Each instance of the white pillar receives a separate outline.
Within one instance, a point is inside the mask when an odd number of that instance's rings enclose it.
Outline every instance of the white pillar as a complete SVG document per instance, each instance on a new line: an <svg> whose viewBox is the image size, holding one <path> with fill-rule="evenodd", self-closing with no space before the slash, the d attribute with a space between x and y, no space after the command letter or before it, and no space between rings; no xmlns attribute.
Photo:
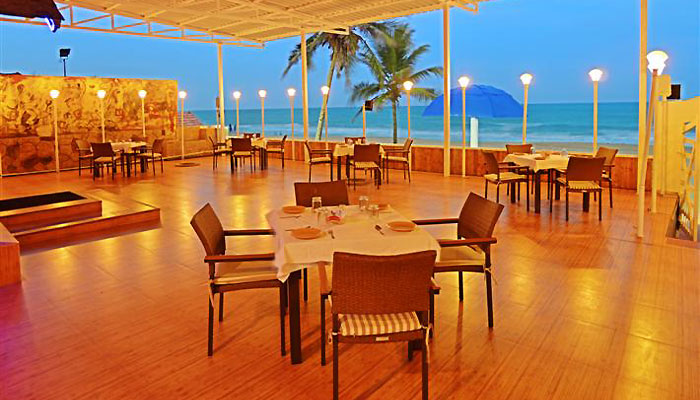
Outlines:
<svg viewBox="0 0 700 400"><path fill-rule="evenodd" d="M597 153L598 145L598 86L599 82L594 80L593 85L594 89L593 110L593 154Z"/></svg>
<svg viewBox="0 0 700 400"><path fill-rule="evenodd" d="M101 123L102 143L106 142L105 123L105 116L104 103L104 99L100 99L100 105L101 119Z"/></svg>
<svg viewBox="0 0 700 400"><path fill-rule="evenodd" d="M218 42L217 47L218 69L219 100L219 118L220 122L219 137L219 141L225 140L224 128L225 124L225 102L223 74L222 44Z"/></svg>
<svg viewBox="0 0 700 400"><path fill-rule="evenodd" d="M473 148L478 148L479 144L478 145L479 139L479 122L477 118L471 116L470 121L470 147Z"/></svg>
<svg viewBox="0 0 700 400"><path fill-rule="evenodd" d="M444 108L443 106L444 159L443 172L445 177L450 175L450 22L449 18L450 10L450 6L446 4L443 7L443 98Z"/></svg>
<svg viewBox="0 0 700 400"><path fill-rule="evenodd" d="M57 104L57 99L53 99L52 106L53 106L54 124L55 151L55 161L56 173L60 172L60 162L59 145L58 130L58 126L57 119L58 121Z"/></svg>
<svg viewBox="0 0 700 400"><path fill-rule="evenodd" d="M644 226L645 202L645 194L641 187L642 170L646 169L646 165L642 165L643 153L643 143L646 139L646 114L647 74L646 64L647 42L647 17L648 13L647 4L648 0L640 0L640 41L639 64L639 86L638 99L639 103L638 110L638 175L637 182L638 202L637 206L638 210L637 235L639 238L643 237Z"/></svg>
<svg viewBox="0 0 700 400"><path fill-rule="evenodd" d="M527 127L528 102L528 100L529 84L524 84L524 94L523 109L522 132L522 143L526 145Z"/></svg>
<svg viewBox="0 0 700 400"><path fill-rule="evenodd" d="M300 37L301 41L300 45L302 69L302 95L303 117L303 136L304 140L308 140L308 124L309 120L308 109L308 83L307 68L308 68L306 40L304 31L302 31Z"/></svg>

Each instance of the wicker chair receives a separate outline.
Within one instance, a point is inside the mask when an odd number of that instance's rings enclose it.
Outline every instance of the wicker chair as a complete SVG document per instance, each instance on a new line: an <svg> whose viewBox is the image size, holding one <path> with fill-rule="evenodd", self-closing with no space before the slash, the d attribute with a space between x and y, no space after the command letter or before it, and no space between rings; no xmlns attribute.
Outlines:
<svg viewBox="0 0 700 400"><path fill-rule="evenodd" d="M532 144L506 144L506 154L522 153L527 154L531 154L533 146ZM513 171L515 172L522 173L529 175L529 168L525 167L519 167ZM499 165L515 166L515 163L505 162L500 162ZM533 184L531 189L534 193L534 179ZM509 186L507 186L507 194L509 191Z"/></svg>
<svg viewBox="0 0 700 400"><path fill-rule="evenodd" d="M287 293L286 284L278 280L276 274L277 270L272 262L275 253L226 255L226 237L231 236L264 235L273 235L272 229L238 230L224 230L219 219L210 205L206 204L203 208L198 211L190 221L205 250L206 254L204 261L209 267L209 289L210 293L208 304L208 355L213 356L213 339L214 295L219 294L219 321L223 321L224 309L224 292L260 288L275 288L279 289L280 315L281 355L285 356L285 318Z"/></svg>
<svg viewBox="0 0 700 400"><path fill-rule="evenodd" d="M324 206L349 205L349 199L347 186L345 180L338 180L336 181L312 183L296 182L295 186L296 204L301 206L310 207L312 202L312 197L320 196ZM321 364L325 366L325 346L326 342L325 331L325 302L329 298L331 289L327 277L325 264L318 264L318 269L320 285L321 346ZM306 301L308 294L307 283L307 269L303 268L303 296Z"/></svg>
<svg viewBox="0 0 700 400"><path fill-rule="evenodd" d="M218 158L222 155L227 156L225 155L231 156L231 151L225 142L216 142L212 137L207 137L212 147L212 166L214 171L218 166Z"/></svg>
<svg viewBox="0 0 700 400"><path fill-rule="evenodd" d="M428 317L432 292L432 277L436 254L435 250L394 256L372 256L343 253L338 252L334 254L332 283L333 287L331 311L333 322L332 331L333 355L333 398L338 400L339 388L339 343L356 343L373 344L391 342L408 342L408 355L411 360L413 351L419 345L422 351L422 399L428 399L428 363L427 348L428 332L430 328Z"/></svg>
<svg viewBox="0 0 700 400"><path fill-rule="evenodd" d="M564 187L566 191L566 221L569 221L569 192L576 192L584 194L584 207L588 206L590 193L602 194L602 188L599 183L602 179L603 168L605 163L605 157L577 157L573 156L569 158L565 177L558 177L553 183L555 185ZM602 199L598 202L599 208L598 219L602 221ZM553 201L554 195L550 199L550 213L553 208Z"/></svg>
<svg viewBox="0 0 700 400"><path fill-rule="evenodd" d="M484 197L488 199L488 186L489 182L496 185L496 199L498 203L500 199L499 189L501 184L508 184L506 185L525 183L526 185L526 208L529 212L529 180L527 175L523 175L512 171L517 171L521 168L499 164L493 152L487 151L482 151L485 158L485 168L486 174L484 175L485 181L485 192ZM520 193L518 189L518 198Z"/></svg>
<svg viewBox="0 0 700 400"><path fill-rule="evenodd" d="M605 157L605 162L603 167L602 178L600 183L602 187L602 181L607 181L609 185L609 204L610 208L613 208L613 191L612 170L614 166L614 162L617 154L618 153L618 149L609 148L605 147L599 147L596 153L595 157Z"/></svg>
<svg viewBox="0 0 700 400"><path fill-rule="evenodd" d="M232 159L231 162L234 169L238 166L238 161L241 160L241 165L245 159L249 159L251 172L253 172L255 167L254 150L252 143L251 138L238 138L234 137L230 139L231 141L231 155Z"/></svg>
<svg viewBox="0 0 700 400"><path fill-rule="evenodd" d="M401 148L385 148L384 167L387 184L389 180L389 170L388 166L389 162L400 163L403 169L404 181L408 172L408 181L411 182L411 170L410 161L411 147L414 140L407 138Z"/></svg>
<svg viewBox="0 0 700 400"><path fill-rule="evenodd" d="M465 202L458 218L435 219L413 220L418 225L457 224L457 239L438 240L441 247L441 255L434 268L435 273L450 272L458 272L459 302L463 302L463 272L469 272L484 273L486 284L488 326L493 328L493 309L491 275L491 245L496 243L496 239L492 236L496 224L502 212L504 206L486 199L474 193L470 193Z"/></svg>
<svg viewBox="0 0 700 400"><path fill-rule="evenodd" d="M269 140L266 145L266 150L268 154L280 154L281 160L282 169L284 169L285 157L285 145L287 138L285 134L281 140Z"/></svg>
<svg viewBox="0 0 700 400"><path fill-rule="evenodd" d="M366 171L370 171L373 173L373 177L378 189L381 182L381 167L380 144L368 144L366 145L355 145L353 157L351 161L351 165L353 168L353 181L354 189L356 189L356 173L358 169Z"/></svg>
<svg viewBox="0 0 700 400"><path fill-rule="evenodd" d="M111 143L103 143L98 142L90 144L92 149L93 158L92 162L93 168L93 180L98 170L103 172L105 166L109 170L110 166L112 169L112 178L114 178L118 161L123 161L120 154L114 152ZM124 169L122 166L122 173L124 173Z"/></svg>
<svg viewBox="0 0 700 400"><path fill-rule="evenodd" d="M322 164L329 164L330 170L330 180L333 181L333 167L332 163L333 159L333 151L329 149L312 149L308 141L305 141L305 147L307 154L307 162L309 166L309 172L308 181L311 182L312 172L312 166Z"/></svg>
<svg viewBox="0 0 700 400"><path fill-rule="evenodd" d="M92 164L93 156L90 145L87 141L80 139L73 138L71 142L71 147L72 151L78 155L78 164L79 176L81 175L82 165L82 161L87 161L88 165L92 168Z"/></svg>
<svg viewBox="0 0 700 400"><path fill-rule="evenodd" d="M159 138L155 139L149 151L144 152L138 154L138 158L146 161L146 163L150 160L153 166L153 171L155 175L156 169L155 165L157 160L160 160L161 172L162 174L164 170L164 161L163 157L164 149L164 145L165 139Z"/></svg>

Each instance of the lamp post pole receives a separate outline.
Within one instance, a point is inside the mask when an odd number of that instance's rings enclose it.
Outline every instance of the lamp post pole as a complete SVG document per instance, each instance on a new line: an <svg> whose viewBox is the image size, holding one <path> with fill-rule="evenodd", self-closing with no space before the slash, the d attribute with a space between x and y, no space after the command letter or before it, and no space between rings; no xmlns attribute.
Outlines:
<svg viewBox="0 0 700 400"><path fill-rule="evenodd" d="M462 100L462 176L465 177L466 175L466 90L470 82L470 78L466 76L462 76L457 80L461 88Z"/></svg>
<svg viewBox="0 0 700 400"><path fill-rule="evenodd" d="M330 88L325 85L321 87L321 91L323 96L323 109L322 111L325 117L325 148L327 149L329 148L328 139L328 101Z"/></svg>
<svg viewBox="0 0 700 400"><path fill-rule="evenodd" d="M294 98L296 93L296 89L290 87L287 91L290 103L290 115L291 135L292 151L292 155L291 159L295 161L295 153L294 130Z"/></svg>
<svg viewBox="0 0 700 400"><path fill-rule="evenodd" d="M598 135L598 86L599 82L603 75L603 71L597 68L590 70L589 72L589 76L593 83L593 153L595 154L598 147L597 143Z"/></svg>
<svg viewBox="0 0 700 400"><path fill-rule="evenodd" d="M240 122L239 115L239 103L241 95L241 91L234 91L233 94L236 104L236 137L240 136L239 131Z"/></svg>
<svg viewBox="0 0 700 400"><path fill-rule="evenodd" d="M58 126L57 119L58 121L57 104L56 98L57 99L60 93L58 90L50 90L50 97L52 98L53 118L54 141L55 153L55 168L57 173L61 172L60 171L59 149L58 130Z"/></svg>
<svg viewBox="0 0 700 400"><path fill-rule="evenodd" d="M106 142L105 125L104 99L106 95L106 91L102 90L98 90L97 95L99 99L100 103L101 124L102 142Z"/></svg>
<svg viewBox="0 0 700 400"><path fill-rule="evenodd" d="M146 136L145 117L145 98L147 94L146 90L139 90L138 94L141 100L141 105L142 127L142 135L145 141Z"/></svg>
<svg viewBox="0 0 700 400"><path fill-rule="evenodd" d="M266 90L259 90L258 94L261 100L261 136L264 140L265 136L265 116L264 103L266 95Z"/></svg>
<svg viewBox="0 0 700 400"><path fill-rule="evenodd" d="M184 162L185 156L185 140L184 117L184 101L187 95L188 94L184 91L180 91L178 95L181 101L181 160L183 160Z"/></svg>
<svg viewBox="0 0 700 400"><path fill-rule="evenodd" d="M530 73L524 73L519 77L524 87L523 110L522 133L522 143L524 144L526 143L527 129L528 101L529 87L533 77Z"/></svg>
<svg viewBox="0 0 700 400"><path fill-rule="evenodd" d="M409 140L411 137L411 106L410 102L411 98L411 90L413 86L413 82L411 81L405 81L403 84L405 90L407 95L407 136Z"/></svg>
<svg viewBox="0 0 700 400"><path fill-rule="evenodd" d="M363 132L363 138L367 137L366 136L366 107L364 103L363 102L362 109L362 115L363 129L362 134Z"/></svg>

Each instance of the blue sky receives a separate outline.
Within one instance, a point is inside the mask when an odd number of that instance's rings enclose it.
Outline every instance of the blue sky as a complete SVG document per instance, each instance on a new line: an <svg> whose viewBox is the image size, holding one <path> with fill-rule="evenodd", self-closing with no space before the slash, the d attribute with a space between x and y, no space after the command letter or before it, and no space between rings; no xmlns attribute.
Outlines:
<svg viewBox="0 0 700 400"><path fill-rule="evenodd" d="M508 91L520 100L523 92L517 76L526 71L536 75L530 93L531 102L591 102L592 90L586 71L594 67L601 67L606 73L600 88L600 101L636 101L639 15L639 1L577 0L499 0L482 4L477 15L458 9L452 9L452 82L465 73L476 83L490 84ZM59 76L62 72L57 53L60 46L73 48L67 69L70 75L162 79L175 79L188 93L187 109L212 109L218 90L215 45L133 37L114 34L94 33L65 29L52 34L44 27L0 23L0 71ZM696 0L650 0L649 49L662 48L670 54L668 70L675 82L683 84L683 97L700 95L700 2ZM286 87L300 87L300 69L295 67L285 79L281 78L288 54L299 39L290 38L267 43L263 50L232 47L224 47L225 86L228 109L234 104L229 94L236 89L243 91L241 108L258 108L259 104L256 94L261 87L268 90L267 107L287 107ZM437 11L404 18L415 30L415 44L429 44L432 50L419 64L424 67L442 64L442 13ZM319 53L309 74L310 106L318 106L321 100L319 87L324 84L328 63L328 53ZM348 91L343 80L333 85L330 106L348 106ZM352 77L356 82L367 78L367 72L359 66ZM433 79L422 84L441 90L441 80Z"/></svg>

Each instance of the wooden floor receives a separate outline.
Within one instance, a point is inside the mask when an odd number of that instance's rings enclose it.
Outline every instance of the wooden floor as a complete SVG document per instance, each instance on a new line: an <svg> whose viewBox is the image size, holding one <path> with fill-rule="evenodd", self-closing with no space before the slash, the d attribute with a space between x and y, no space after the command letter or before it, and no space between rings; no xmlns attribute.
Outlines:
<svg viewBox="0 0 700 400"><path fill-rule="evenodd" d="M290 161L283 173L277 160L270 160L270 170L251 174L246 167L232 175L223 161L213 173L210 159L200 159L200 167L178 168L168 161L164 174L97 180L71 172L0 179L0 198L60 190L84 191L98 188L161 208L162 228L22 255L23 284L0 288L0 399L136 399L297 398L326 399L331 397L332 366L319 366L319 299L315 273L310 273L310 299L302 308L303 364L295 366L279 355L277 293L271 289L228 294L224 322L215 326L215 355L206 357L207 275L202 249L188 222L194 212L209 201L228 227L266 227L264 214L272 208L293 203L293 182L306 179L307 167ZM563 202L558 202L550 215L546 202L541 215L526 212L524 203L507 205L495 232L499 241L494 250L495 328L487 328L484 283L482 275L466 275L464 304L458 303L456 275L442 275L437 278L444 290L438 298L435 335L430 348L430 394L432 399L700 399L700 249L668 241L664 236L672 203L670 199L660 201L660 213L646 219L647 235L643 242L635 239L635 192L616 190L614 211L604 203L603 222L598 222L596 212L582 213L580 195L572 195L571 222L565 223ZM420 356L408 363L403 345L340 346L340 394L343 399L417 399L420 392ZM404 183L399 172L393 172L392 183L378 190L365 186L351 192L353 202L361 193L390 204L408 217L422 218L456 216L469 191L483 192L483 179L415 173L413 183ZM236 252L272 249L271 239L228 243ZM318 166L314 179L325 179L328 170Z"/></svg>

